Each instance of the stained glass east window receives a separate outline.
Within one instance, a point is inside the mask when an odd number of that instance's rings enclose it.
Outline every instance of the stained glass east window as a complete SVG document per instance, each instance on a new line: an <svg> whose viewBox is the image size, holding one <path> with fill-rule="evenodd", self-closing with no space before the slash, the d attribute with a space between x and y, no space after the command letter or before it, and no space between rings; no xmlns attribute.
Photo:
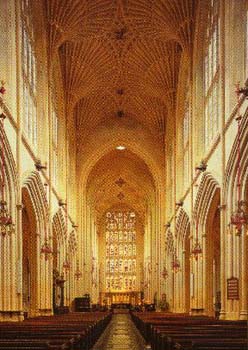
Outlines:
<svg viewBox="0 0 248 350"><path fill-rule="evenodd" d="M136 216L134 212L130 211L119 211L117 212L108 212L106 215L106 230L105 234L106 250L106 289L113 291L131 291L136 289L136 277L137 273L136 266Z"/></svg>

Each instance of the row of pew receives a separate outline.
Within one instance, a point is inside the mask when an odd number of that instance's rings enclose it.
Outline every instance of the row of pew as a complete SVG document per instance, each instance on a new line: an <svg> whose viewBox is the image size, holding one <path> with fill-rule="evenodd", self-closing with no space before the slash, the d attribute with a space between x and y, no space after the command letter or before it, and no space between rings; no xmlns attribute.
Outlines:
<svg viewBox="0 0 248 350"><path fill-rule="evenodd" d="M152 350L237 350L248 350L247 325L246 321L227 321L217 320L213 318L201 316L190 316L186 314L158 313L154 312L140 313L132 312L132 319L137 327Z"/></svg>
<svg viewBox="0 0 248 350"><path fill-rule="evenodd" d="M76 312L63 315L59 315L48 317L39 317L16 323L5 322L0 324L0 349L17 350L45 350L49 349L58 350L88 350L93 346L110 321L112 316L109 312L82 313Z"/></svg>

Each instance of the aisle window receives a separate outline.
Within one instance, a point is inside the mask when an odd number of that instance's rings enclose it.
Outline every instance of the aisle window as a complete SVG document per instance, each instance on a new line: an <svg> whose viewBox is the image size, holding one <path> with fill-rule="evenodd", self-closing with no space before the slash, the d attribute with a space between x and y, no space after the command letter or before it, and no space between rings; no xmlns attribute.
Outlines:
<svg viewBox="0 0 248 350"><path fill-rule="evenodd" d="M23 0L22 3L22 65L23 87L23 129L25 134L35 151L37 146L37 95L36 60L34 50L34 43L32 23L30 10L31 8L28 0Z"/></svg>
<svg viewBox="0 0 248 350"><path fill-rule="evenodd" d="M208 13L208 23L206 33L205 43L206 43L205 49L204 66L204 85L205 119L205 145L207 149L214 140L218 133L219 129L219 0L212 0L211 1Z"/></svg>
<svg viewBox="0 0 248 350"><path fill-rule="evenodd" d="M118 212L108 212L106 215L106 232L105 236L106 242L106 289L113 291L131 291L136 289L136 275L137 271L136 266L136 216L134 212L126 211L120 211Z"/></svg>

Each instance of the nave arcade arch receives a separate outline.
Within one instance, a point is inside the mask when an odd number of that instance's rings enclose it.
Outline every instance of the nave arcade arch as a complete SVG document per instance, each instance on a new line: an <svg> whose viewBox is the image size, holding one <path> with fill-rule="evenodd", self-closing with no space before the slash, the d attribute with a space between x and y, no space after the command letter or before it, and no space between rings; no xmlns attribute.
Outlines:
<svg viewBox="0 0 248 350"><path fill-rule="evenodd" d="M248 152L248 126L247 109L240 123L240 145L238 145L238 137L237 135L230 151L230 155L227 163L227 167L225 177L224 189L225 201L230 204L224 208L224 221L226 224L226 232L223 259L225 259L225 264L222 270L223 289L227 289L227 279L234 277L239 279L239 299L235 300L228 300L226 294L222 295L222 308L221 313L223 318L247 320L248 310L247 298L248 294L248 275L247 271L248 251L248 229L247 224L242 225L240 233L238 233L235 226L230 223L231 215L237 210L238 196L238 184L240 179L240 198L242 204L242 208L247 216L248 214L248 160L247 156ZM238 147L240 147L240 164L238 164ZM240 178L239 180L238 174L239 173Z"/></svg>
<svg viewBox="0 0 248 350"><path fill-rule="evenodd" d="M221 298L220 293L220 260L221 256L220 245L220 186L211 173L205 173L202 177L197 193L194 209L194 221L192 246L193 248L194 240L198 239L202 247L202 253L200 259L196 260L192 260L192 268L191 270L194 276L193 295L192 306L193 312L199 313L198 312L213 316L215 309Z"/></svg>
<svg viewBox="0 0 248 350"><path fill-rule="evenodd" d="M42 247L46 242L50 244L48 217L48 207L45 190L39 175L37 172L33 172L27 175L23 183L22 192L22 206L23 204L22 221L23 232L22 241L22 263L23 297L23 304L24 312L27 317L32 317L48 313L48 309L50 313L52 308L51 302L52 290L52 278L51 274L52 268L51 258L43 263L46 258L45 254L42 254ZM50 296L44 299L43 295Z"/></svg>

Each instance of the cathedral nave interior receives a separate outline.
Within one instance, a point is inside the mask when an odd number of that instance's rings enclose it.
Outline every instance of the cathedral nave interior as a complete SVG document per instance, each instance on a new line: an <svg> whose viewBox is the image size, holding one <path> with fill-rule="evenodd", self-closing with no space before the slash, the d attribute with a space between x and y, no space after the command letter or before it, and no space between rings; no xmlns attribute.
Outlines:
<svg viewBox="0 0 248 350"><path fill-rule="evenodd" d="M91 348L98 341L108 349L114 349L124 342L130 347L151 344L152 349L168 349L154 336L152 344L145 325L162 321L187 327L198 319L204 327L215 322L212 326L234 327L242 339L248 312L248 203L248 0L0 0L0 185L1 198L0 205L0 349L7 346L1 335L10 322L18 327L33 327L33 322L40 322L40 327L53 327L49 322L95 324L89 339L81 341L79 349ZM130 330L134 323L142 336ZM121 336L116 346L115 331ZM241 349L244 343L233 345ZM202 349L199 344L191 349Z"/></svg>

